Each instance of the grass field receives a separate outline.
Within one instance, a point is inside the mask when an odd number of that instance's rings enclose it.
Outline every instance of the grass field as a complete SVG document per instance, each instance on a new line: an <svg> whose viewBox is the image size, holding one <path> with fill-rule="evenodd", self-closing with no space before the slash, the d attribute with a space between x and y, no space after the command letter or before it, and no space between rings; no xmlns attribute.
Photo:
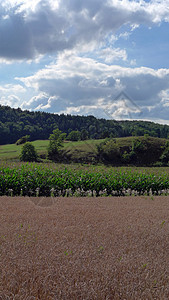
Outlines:
<svg viewBox="0 0 169 300"><path fill-rule="evenodd" d="M71 156L71 160L75 162L84 161L88 162L92 162L96 161L97 151L97 145L104 141L104 139L100 140L89 140L73 142L71 141L65 141L63 145L63 149L67 154ZM23 145L10 144L8 145L0 145L0 161L5 160L19 160L19 156ZM165 144L167 140L163 139L148 137L147 139L149 144L150 150L147 155L148 155L147 159L151 161L152 155L156 156L158 152L163 151L159 149L161 149ZM133 139L137 139L137 137L124 137L115 139L117 145L123 152L127 150L131 149L132 145ZM42 156L47 155L47 149L49 142L48 140L38 140L31 143L35 146L35 147L39 155ZM145 137L139 137L140 142L145 139Z"/></svg>
<svg viewBox="0 0 169 300"><path fill-rule="evenodd" d="M157 197L153 199L149 197L103 198L38 198L18 197L14 198L0 197L0 214L1 218L0 235L0 299L37 299L44 300L81 299L100 300L104 299L115 300L123 299L130 300L140 299L144 300L151 299L169 299L169 263L168 256L169 246L168 242L169 220L169 197Z"/></svg>
<svg viewBox="0 0 169 300"><path fill-rule="evenodd" d="M100 143L100 142L104 140L88 140L84 141L76 141L78 142L66 141L64 144L64 149L69 152L72 156L73 158L75 157L80 158L78 157L83 156L85 157L92 154L95 155L96 153L96 145ZM9 144L7 145L0 145L0 160L6 160L10 159L15 160L19 159L19 156L21 152L23 145ZM35 147L39 155L42 154L47 154L47 149L49 142L48 140L36 140L38 141L33 141L32 143Z"/></svg>
<svg viewBox="0 0 169 300"><path fill-rule="evenodd" d="M0 160L17 159L19 159L19 156L21 152L23 145L9 144L7 145L0 145ZM35 146L35 147L39 154L48 152L47 151L47 147L49 143L49 141L47 140L38 140L31 143Z"/></svg>

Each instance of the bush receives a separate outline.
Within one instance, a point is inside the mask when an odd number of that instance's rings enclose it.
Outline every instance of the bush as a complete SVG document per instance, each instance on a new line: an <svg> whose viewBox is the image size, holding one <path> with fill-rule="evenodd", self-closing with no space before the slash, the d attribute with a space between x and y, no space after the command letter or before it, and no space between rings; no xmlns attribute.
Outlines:
<svg viewBox="0 0 169 300"><path fill-rule="evenodd" d="M130 150L129 155L129 159L130 163L136 164L137 165L144 164L146 161L146 157L147 157L150 150L150 145L148 143L147 137L144 137L144 139L134 138L132 142L131 152Z"/></svg>
<svg viewBox="0 0 169 300"><path fill-rule="evenodd" d="M99 159L101 159L103 161L111 163L119 164L121 159L120 156L120 150L114 139L106 139L105 142L101 143L97 147Z"/></svg>
<svg viewBox="0 0 169 300"><path fill-rule="evenodd" d="M37 161L38 159L38 155L36 151L34 146L31 143L27 142L27 144L26 142L22 148L20 157L20 161L30 162Z"/></svg>
<svg viewBox="0 0 169 300"><path fill-rule="evenodd" d="M131 161L131 151L129 154L127 151L123 151L125 152L122 154L122 162L125 163L130 163Z"/></svg>

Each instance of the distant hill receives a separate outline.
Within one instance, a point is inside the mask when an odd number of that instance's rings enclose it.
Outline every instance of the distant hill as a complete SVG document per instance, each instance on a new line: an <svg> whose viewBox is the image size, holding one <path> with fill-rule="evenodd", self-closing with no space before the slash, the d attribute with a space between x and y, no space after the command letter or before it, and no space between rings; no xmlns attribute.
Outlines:
<svg viewBox="0 0 169 300"><path fill-rule="evenodd" d="M79 116L67 115L61 114L61 115L42 112L31 112L27 110L23 111L19 108L15 109L8 106L0 106L0 145L14 143L21 137L26 135L30 135L30 140L32 141L41 139L42 140L48 139L53 130L58 127L59 129L67 134L74 130L82 131L86 129L89 139L100 139L108 137L126 137L134 135L135 136L143 136L147 134L152 137L167 138L169 137L169 125L162 125L151 122L143 121L119 121L102 119L98 119L93 116Z"/></svg>

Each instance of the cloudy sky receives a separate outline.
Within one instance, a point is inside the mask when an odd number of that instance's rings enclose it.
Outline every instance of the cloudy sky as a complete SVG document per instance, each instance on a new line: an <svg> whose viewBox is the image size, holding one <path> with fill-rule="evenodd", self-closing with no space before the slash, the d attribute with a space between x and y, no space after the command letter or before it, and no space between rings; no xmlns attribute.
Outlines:
<svg viewBox="0 0 169 300"><path fill-rule="evenodd" d="M54 113L62 113L80 115L92 115L109 119L142 119L169 124L169 0L47 0L5 0L0 2L0 104L22 109L37 110Z"/></svg>

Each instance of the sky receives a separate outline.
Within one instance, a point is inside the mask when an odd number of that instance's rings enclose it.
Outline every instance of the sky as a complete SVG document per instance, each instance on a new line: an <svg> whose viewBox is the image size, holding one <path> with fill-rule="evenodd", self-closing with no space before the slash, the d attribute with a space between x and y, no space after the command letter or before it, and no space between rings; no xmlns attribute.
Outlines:
<svg viewBox="0 0 169 300"><path fill-rule="evenodd" d="M98 118L122 120L126 119L149 120L158 123L169 124L169 0L63 0L0 0L0 104L32 111L42 111L59 114L88 115L93 115Z"/></svg>

